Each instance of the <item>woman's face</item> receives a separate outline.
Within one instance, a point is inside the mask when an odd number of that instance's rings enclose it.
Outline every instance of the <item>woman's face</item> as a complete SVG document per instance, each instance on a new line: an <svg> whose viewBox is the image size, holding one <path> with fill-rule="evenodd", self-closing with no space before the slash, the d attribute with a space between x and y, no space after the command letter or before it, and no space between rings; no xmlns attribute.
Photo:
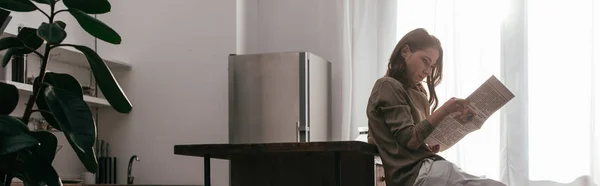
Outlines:
<svg viewBox="0 0 600 186"><path fill-rule="evenodd" d="M408 77L412 82L416 84L422 82L427 76L431 75L433 67L435 66L437 61L439 57L439 51L433 47L429 47L423 50L419 50L412 52L410 51L409 47L405 47L402 51L402 54L406 62L407 68L407 73Z"/></svg>

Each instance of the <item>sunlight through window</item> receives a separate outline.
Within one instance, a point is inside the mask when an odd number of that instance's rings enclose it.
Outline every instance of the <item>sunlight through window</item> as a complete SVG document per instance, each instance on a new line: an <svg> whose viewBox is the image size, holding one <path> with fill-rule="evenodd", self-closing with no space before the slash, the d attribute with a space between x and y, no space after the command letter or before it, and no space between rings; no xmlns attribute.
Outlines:
<svg viewBox="0 0 600 186"><path fill-rule="evenodd" d="M593 10L592 1L559 1L529 0L528 8L529 82L529 151L530 180L549 180L565 183L571 182L579 177L591 174L592 164L591 160L599 157L591 157L593 117L599 113L592 113L593 103L592 90L593 86L592 75L593 56L599 52L597 47L594 52L593 37L599 37L598 33L593 33L593 21Z"/></svg>

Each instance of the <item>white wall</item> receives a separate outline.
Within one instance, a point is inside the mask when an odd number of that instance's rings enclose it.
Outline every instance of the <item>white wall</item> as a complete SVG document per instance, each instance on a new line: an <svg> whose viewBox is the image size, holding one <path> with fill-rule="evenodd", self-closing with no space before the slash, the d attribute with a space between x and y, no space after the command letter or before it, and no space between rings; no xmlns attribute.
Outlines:
<svg viewBox="0 0 600 186"><path fill-rule="evenodd" d="M108 141L111 145L113 154L118 157L118 183L126 183L127 162L130 156L137 154L141 160L132 166L136 184L203 184L203 158L181 156L173 154L173 146L177 144L220 143L228 143L227 120L227 56L236 51L236 0L179 0L175 1L155 0L131 0L121 1L113 0L112 5L112 13L97 16L117 31L124 38L121 45L115 45L99 42L99 55L131 62L133 66L129 73L116 75L134 107L133 111L127 115L119 114L110 110L101 111L99 121L99 137ZM228 162L215 160L212 164L213 172L212 180L214 185L228 185Z"/></svg>
<svg viewBox="0 0 600 186"><path fill-rule="evenodd" d="M203 184L202 158L179 156L173 154L173 144L227 143L228 138L227 123L227 55L234 53L282 52L287 51L309 51L331 61L333 65L334 123L341 123L340 111L341 86L342 34L342 0L240 0L185 0L171 1L149 0L128 0L124 1L112 1L113 12L98 17L119 32L123 38L123 44L116 46L100 42L99 53L104 57L120 59L133 63L133 69L127 74L115 74L135 107L129 115L118 114L109 110L101 111L99 122L99 137L111 142L112 152L119 157L119 182L124 184L128 158L135 153L142 161L134 163L133 173L138 184ZM228 185L228 162L213 160L212 179L214 185ZM341 133L335 133L334 138L339 138ZM139 8L143 4L148 7Z"/></svg>
<svg viewBox="0 0 600 186"><path fill-rule="evenodd" d="M311 52L324 58L332 63L332 110L332 120L333 124L332 133L333 140L342 139L341 119L342 77L343 43L343 0L242 0L238 0L238 43L237 50L238 54L301 51Z"/></svg>

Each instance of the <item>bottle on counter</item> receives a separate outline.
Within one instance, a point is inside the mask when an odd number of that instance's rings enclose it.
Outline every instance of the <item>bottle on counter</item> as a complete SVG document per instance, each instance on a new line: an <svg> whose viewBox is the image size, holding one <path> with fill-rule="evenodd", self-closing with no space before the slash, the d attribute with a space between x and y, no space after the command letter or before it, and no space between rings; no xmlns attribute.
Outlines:
<svg viewBox="0 0 600 186"><path fill-rule="evenodd" d="M368 141L368 127L358 127L358 130L359 134L357 138L354 140L358 141L361 141L367 143Z"/></svg>

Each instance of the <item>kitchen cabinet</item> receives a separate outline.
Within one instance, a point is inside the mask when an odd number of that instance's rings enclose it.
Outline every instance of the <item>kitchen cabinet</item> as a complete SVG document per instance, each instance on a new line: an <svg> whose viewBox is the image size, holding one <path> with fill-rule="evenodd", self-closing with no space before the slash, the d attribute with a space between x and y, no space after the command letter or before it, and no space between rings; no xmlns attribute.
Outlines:
<svg viewBox="0 0 600 186"><path fill-rule="evenodd" d="M21 182L13 182L12 181L11 186L23 186L25 185ZM82 184L71 184L63 183L63 186L82 186Z"/></svg>

